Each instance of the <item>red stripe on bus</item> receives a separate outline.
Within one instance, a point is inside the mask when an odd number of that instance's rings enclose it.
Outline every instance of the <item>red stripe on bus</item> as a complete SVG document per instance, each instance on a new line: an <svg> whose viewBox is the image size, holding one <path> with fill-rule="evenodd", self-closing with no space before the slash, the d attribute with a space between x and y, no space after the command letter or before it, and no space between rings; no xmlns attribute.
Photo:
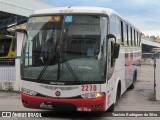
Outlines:
<svg viewBox="0 0 160 120"><path fill-rule="evenodd" d="M40 106L42 103L47 102L51 102L55 103L53 102L60 103L67 103L75 105L78 108L88 108L92 110L90 111L106 111L106 96L103 96L99 98L95 98L83 99L65 99L49 98L41 97L37 96L33 96L27 95L22 93L21 96L23 103L24 107L31 108L41 109ZM103 107L99 108L97 107L101 105L101 106ZM93 107L94 105L95 107L95 108Z"/></svg>

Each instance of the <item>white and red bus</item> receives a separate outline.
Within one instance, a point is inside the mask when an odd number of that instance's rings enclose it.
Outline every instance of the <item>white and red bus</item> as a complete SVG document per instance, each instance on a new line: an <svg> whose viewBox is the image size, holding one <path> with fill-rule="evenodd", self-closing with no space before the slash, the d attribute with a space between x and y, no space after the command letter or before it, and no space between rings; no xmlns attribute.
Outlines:
<svg viewBox="0 0 160 120"><path fill-rule="evenodd" d="M37 11L29 17L27 28L24 32L25 35L22 49L21 72L22 85L21 88L21 98L24 106L28 108L47 109L58 111L104 111L109 110L113 111L115 103L128 88L134 88L134 83L136 80L140 69L141 51L141 32L131 24L123 19L123 18L111 9L95 7L59 7L61 8L56 8Z"/></svg>

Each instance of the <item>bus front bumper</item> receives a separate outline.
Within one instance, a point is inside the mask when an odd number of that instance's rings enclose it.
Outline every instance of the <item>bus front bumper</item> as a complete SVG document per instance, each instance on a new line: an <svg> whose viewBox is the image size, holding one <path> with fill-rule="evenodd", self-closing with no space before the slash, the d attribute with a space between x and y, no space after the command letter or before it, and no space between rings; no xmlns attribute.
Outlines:
<svg viewBox="0 0 160 120"><path fill-rule="evenodd" d="M42 109L46 109L58 111L106 111L106 96L103 96L99 98L80 99L66 99L52 98L36 96L32 96L25 94L21 93L22 102L24 106L25 107L29 108Z"/></svg>

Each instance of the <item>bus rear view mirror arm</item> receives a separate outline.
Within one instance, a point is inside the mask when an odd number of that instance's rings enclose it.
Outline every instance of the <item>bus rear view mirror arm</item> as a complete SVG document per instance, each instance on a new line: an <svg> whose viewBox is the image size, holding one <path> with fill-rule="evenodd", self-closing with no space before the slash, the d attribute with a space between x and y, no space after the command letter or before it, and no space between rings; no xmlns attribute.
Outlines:
<svg viewBox="0 0 160 120"><path fill-rule="evenodd" d="M107 40L112 39L114 39L116 43L116 37L112 34L108 34L107 36Z"/></svg>

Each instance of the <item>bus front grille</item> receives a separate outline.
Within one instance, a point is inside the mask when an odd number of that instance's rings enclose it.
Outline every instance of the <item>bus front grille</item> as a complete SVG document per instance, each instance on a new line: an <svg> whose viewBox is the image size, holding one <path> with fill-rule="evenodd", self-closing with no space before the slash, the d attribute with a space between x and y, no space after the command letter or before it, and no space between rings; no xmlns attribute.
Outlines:
<svg viewBox="0 0 160 120"><path fill-rule="evenodd" d="M53 106L51 108L53 109L51 110L60 111L76 111L77 109L77 107L73 104L68 103L64 103L50 102L46 102L42 105L47 106Z"/></svg>

